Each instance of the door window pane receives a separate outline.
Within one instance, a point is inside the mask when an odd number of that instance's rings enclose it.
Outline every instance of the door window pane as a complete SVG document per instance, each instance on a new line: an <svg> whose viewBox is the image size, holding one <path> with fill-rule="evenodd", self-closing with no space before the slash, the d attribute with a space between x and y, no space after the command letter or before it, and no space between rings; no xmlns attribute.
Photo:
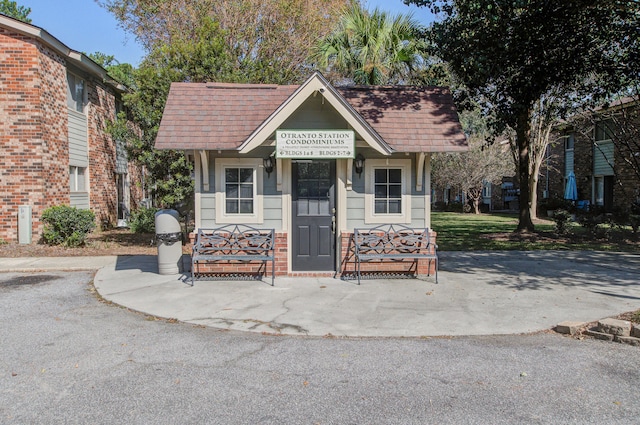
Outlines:
<svg viewBox="0 0 640 425"><path fill-rule="evenodd" d="M330 199L332 187L331 180L331 164L328 162L316 162L308 163L300 162L296 164L297 168L296 192L297 200L297 214L300 216L307 216L329 215L331 210L330 205Z"/></svg>

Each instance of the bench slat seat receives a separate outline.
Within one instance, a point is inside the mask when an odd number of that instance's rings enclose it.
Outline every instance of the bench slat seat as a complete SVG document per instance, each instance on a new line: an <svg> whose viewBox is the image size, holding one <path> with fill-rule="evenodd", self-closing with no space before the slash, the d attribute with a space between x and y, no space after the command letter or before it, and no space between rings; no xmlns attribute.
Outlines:
<svg viewBox="0 0 640 425"><path fill-rule="evenodd" d="M429 240L429 228L412 228L401 225L384 225L371 228L354 228L354 241L357 279L359 285L361 278L361 261L377 260L397 260L412 259L417 260L426 259L435 261L435 279L438 283L438 265L437 246Z"/></svg>
<svg viewBox="0 0 640 425"><path fill-rule="evenodd" d="M222 227L207 229L199 229L196 238L192 252L192 287L194 283L197 264L201 262L230 261L236 261L249 262L254 261L271 262L272 269L271 284L274 285L275 271L275 229L260 229L244 225L228 225Z"/></svg>

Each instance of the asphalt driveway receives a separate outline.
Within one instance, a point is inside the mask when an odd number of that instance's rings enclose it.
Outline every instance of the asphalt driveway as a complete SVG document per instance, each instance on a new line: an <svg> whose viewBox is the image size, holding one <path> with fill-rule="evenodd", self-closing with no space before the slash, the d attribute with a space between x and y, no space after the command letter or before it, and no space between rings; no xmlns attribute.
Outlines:
<svg viewBox="0 0 640 425"><path fill-rule="evenodd" d="M335 338L280 336L220 330L203 326L158 320L99 300L91 285L91 272L50 272L30 274L0 273L0 365L0 422L5 424L116 423L139 424L392 424L512 424L548 424L569 423L592 424L635 424L640 414L637 393L640 353L637 347L591 340L580 341L553 334L443 338Z"/></svg>

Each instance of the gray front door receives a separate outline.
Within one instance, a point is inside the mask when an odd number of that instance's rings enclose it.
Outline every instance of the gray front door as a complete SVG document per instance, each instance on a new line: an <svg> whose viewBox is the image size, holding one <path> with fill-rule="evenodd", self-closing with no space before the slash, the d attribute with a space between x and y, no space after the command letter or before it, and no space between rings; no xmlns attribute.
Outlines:
<svg viewBox="0 0 640 425"><path fill-rule="evenodd" d="M293 161L292 166L292 204L292 219L293 223L292 246L292 271L335 271L335 247L336 243L335 220L335 161Z"/></svg>

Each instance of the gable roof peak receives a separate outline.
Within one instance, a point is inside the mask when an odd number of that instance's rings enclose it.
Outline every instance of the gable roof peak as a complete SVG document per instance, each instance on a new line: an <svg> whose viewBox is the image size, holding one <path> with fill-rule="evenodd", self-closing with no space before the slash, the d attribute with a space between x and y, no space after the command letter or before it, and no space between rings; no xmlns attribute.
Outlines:
<svg viewBox="0 0 640 425"><path fill-rule="evenodd" d="M315 72L302 84L256 129L238 149L240 153L247 153L259 146L272 135L287 118L300 107L310 97L319 92L346 121L353 130L361 136L363 140L376 150L385 155L390 155L394 151L371 126L328 81L319 71Z"/></svg>

